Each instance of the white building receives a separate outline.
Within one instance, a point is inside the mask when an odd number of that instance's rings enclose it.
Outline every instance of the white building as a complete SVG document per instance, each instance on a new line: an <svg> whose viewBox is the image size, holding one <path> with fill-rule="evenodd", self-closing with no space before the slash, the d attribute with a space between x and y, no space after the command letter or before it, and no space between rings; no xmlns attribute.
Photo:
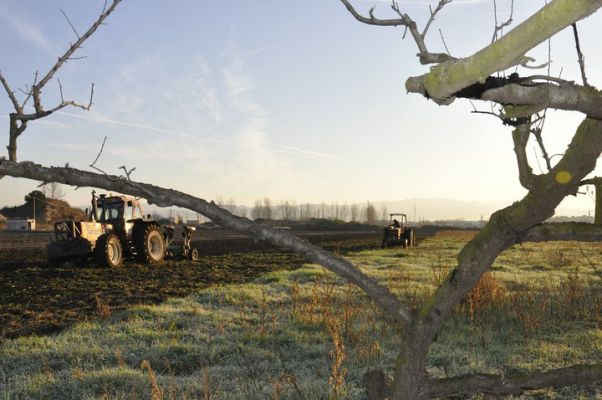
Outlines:
<svg viewBox="0 0 602 400"><path fill-rule="evenodd" d="M6 229L9 230L35 230L36 226L35 219L9 219L7 220L6 221Z"/></svg>

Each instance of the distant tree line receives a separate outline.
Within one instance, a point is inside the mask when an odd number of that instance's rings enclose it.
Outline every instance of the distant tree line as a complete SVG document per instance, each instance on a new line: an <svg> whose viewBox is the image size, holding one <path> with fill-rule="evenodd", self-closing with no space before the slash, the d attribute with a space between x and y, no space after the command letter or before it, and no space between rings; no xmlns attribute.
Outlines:
<svg viewBox="0 0 602 400"><path fill-rule="evenodd" d="M272 220L304 221L312 219L323 219L347 222L359 222L371 224L377 224L389 219L386 205L381 208L376 206L368 201L364 204L351 204L334 202L329 204L324 202L320 203L304 203L298 204L293 200L287 200L276 202L269 198L257 199L252 207L242 205L238 206L232 198L225 200L219 196L215 203L220 207L225 209L237 216L255 219Z"/></svg>

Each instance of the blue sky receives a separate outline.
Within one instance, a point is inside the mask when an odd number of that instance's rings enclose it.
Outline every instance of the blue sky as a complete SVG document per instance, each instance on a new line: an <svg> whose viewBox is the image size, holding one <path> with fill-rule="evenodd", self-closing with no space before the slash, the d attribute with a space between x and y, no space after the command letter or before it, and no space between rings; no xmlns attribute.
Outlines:
<svg viewBox="0 0 602 400"><path fill-rule="evenodd" d="M492 117L470 114L472 106L463 100L442 108L416 95L405 94L404 79L428 70L415 60L416 46L399 29L364 26L353 19L338 0L168 1L125 0L78 54L88 58L71 62L58 73L66 97L87 102L90 83L95 82L94 108L89 112L72 109L31 124L19 143L19 158L49 165L69 164L85 170L95 157L105 135L108 140L99 164L107 173L119 173L118 166L136 167L133 179L177 189L208 199L231 198L243 205L266 196L276 200L357 202L429 197L509 203L525 195L517 180L510 130ZM75 37L59 10L63 8L79 31L84 31L100 12L103 1L58 0L54 1L0 0L0 70L15 89L31 82L34 70L45 72ZM440 27L450 50L456 56L468 56L490 41L493 28L493 1L457 0L446 7L432 28L428 42L432 49L441 50ZM579 25L589 78L594 85L600 80L602 58L595 45L602 32L601 15L594 15ZM552 38L552 74L579 80L572 34L569 30ZM578 114L551 112L544 134L551 153L562 153L580 118ZM0 179L0 205L16 204L37 185L29 180ZM432 1L399 1L401 8L423 25ZM517 23L543 5L544 1L516 0L514 18ZM582 212L594 207L588 195L563 203L563 208ZM387 2L353 1L363 12L375 3L377 15L392 17ZM52 81L43 92L45 105L50 108L58 99L58 85ZM89 190L68 190L68 200L76 204L87 204ZM7 127L10 104L5 95L0 96L0 116ZM540 62L547 60L547 45L528 53ZM497 1L499 19L507 18L510 1Z"/></svg>

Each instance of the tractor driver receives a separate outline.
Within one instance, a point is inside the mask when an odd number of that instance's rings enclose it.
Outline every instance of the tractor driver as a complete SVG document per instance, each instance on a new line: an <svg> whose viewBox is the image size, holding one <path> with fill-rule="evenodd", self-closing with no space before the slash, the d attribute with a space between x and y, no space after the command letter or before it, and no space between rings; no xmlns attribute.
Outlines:
<svg viewBox="0 0 602 400"><path fill-rule="evenodd" d="M393 222L393 227L396 232L396 236L398 240L400 239L401 235L401 226L398 220L396 219L394 219Z"/></svg>

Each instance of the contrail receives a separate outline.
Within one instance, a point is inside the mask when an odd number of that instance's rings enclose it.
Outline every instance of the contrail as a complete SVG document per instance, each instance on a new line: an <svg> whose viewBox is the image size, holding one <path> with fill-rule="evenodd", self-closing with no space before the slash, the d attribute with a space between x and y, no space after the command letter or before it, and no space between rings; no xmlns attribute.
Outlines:
<svg viewBox="0 0 602 400"><path fill-rule="evenodd" d="M182 138L211 142L229 145L240 145L240 143L235 143L231 140L200 137L187 132L177 131L165 129L143 124L134 123L126 121L112 119L99 116L95 116L81 115L63 111L59 111L55 113L70 117L83 119L97 122L113 124L151 131L161 133L178 136ZM313 157L335 160L342 160L341 158L334 155L302 149L297 147L277 144L265 146L270 150L279 152L284 151L290 152Z"/></svg>

